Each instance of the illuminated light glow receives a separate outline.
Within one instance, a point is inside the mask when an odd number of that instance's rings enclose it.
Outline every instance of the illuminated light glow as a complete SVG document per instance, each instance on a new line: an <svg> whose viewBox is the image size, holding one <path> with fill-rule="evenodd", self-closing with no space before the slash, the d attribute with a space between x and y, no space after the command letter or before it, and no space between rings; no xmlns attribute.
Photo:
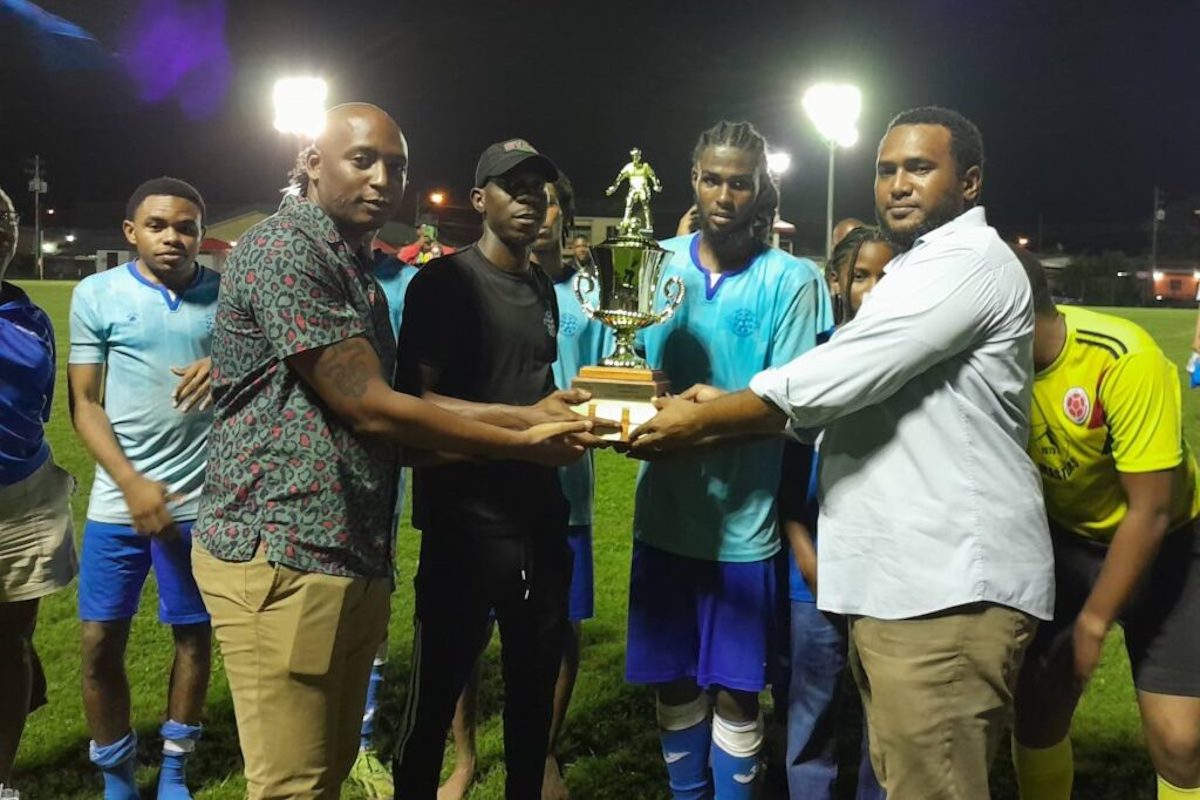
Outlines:
<svg viewBox="0 0 1200 800"><path fill-rule="evenodd" d="M779 176L784 174L790 169L791 163L791 158L788 153L781 151L773 151L767 153L767 159L768 169L771 174L775 176Z"/></svg>
<svg viewBox="0 0 1200 800"><path fill-rule="evenodd" d="M68 234L65 238L66 243L74 243L76 240L76 236L73 234Z"/></svg>
<svg viewBox="0 0 1200 800"><path fill-rule="evenodd" d="M59 248L57 242L45 241L42 245L42 252L45 254L54 254L58 252Z"/></svg>
<svg viewBox="0 0 1200 800"><path fill-rule="evenodd" d="M1154 281L1161 281L1164 277L1164 273L1161 271L1155 270L1152 274Z"/></svg>
<svg viewBox="0 0 1200 800"><path fill-rule="evenodd" d="M47 215L53 215L56 213L54 208L49 208L45 211Z"/></svg>
<svg viewBox="0 0 1200 800"><path fill-rule="evenodd" d="M1025 236L1020 236L1017 240L1017 244L1021 247L1027 247L1030 242L1029 238Z"/></svg>
<svg viewBox="0 0 1200 800"><path fill-rule="evenodd" d="M862 109L862 99L860 89L849 84L821 83L808 88L801 101L805 112L827 143L841 147L851 147L857 142L859 134L856 126Z"/></svg>
<svg viewBox="0 0 1200 800"><path fill-rule="evenodd" d="M435 205L441 205L445 202L446 196L444 192L440 191L434 191L429 194L429 202Z"/></svg>
<svg viewBox="0 0 1200 800"><path fill-rule="evenodd" d="M310 140L318 138L324 128L328 85L323 79L311 77L280 78L275 84L273 89L274 119L274 128L282 133L302 136Z"/></svg>

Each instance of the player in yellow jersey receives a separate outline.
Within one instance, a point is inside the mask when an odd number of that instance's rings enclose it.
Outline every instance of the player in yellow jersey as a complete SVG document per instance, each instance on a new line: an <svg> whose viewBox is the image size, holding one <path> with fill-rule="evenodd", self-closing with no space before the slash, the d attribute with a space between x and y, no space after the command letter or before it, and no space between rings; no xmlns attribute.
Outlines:
<svg viewBox="0 0 1200 800"><path fill-rule="evenodd" d="M1158 774L1158 799L1200 798L1200 529L1200 506L1196 462L1182 436L1179 372L1144 329L1125 319L1076 307L1056 308L1039 263L1026 252L1017 251L1030 276L1035 306L1034 382L1030 454L1041 472L1056 561L1056 608L1053 622L1042 624L1025 660L1017 694L1014 754L1022 800L1068 800L1073 770L1069 733L1071 719L1083 687L1098 663L1104 638L1116 621L1123 627L1149 754Z"/></svg>

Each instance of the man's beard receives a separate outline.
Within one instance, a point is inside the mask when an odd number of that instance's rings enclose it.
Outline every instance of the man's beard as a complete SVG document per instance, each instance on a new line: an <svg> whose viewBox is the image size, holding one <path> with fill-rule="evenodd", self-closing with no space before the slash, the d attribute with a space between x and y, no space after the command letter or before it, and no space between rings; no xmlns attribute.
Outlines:
<svg viewBox="0 0 1200 800"><path fill-rule="evenodd" d="M699 228L704 239L708 243L719 262L730 263L745 260L758 251L763 245L753 229L754 217L749 214L724 226L716 226L711 223L708 211L699 209Z"/></svg>
<svg viewBox="0 0 1200 800"><path fill-rule="evenodd" d="M924 222L910 230L896 231L889 226L886 217L877 206L876 211L877 223L887 242L895 248L897 253L909 250L918 238L950 222L962 214L964 210L955 197L947 196L929 211Z"/></svg>

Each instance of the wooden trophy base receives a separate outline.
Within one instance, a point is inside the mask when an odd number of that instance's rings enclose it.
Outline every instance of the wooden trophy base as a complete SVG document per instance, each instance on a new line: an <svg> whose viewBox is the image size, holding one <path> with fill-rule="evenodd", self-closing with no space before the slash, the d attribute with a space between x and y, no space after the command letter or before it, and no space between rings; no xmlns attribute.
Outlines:
<svg viewBox="0 0 1200 800"><path fill-rule="evenodd" d="M604 427L594 431L601 438L616 442L628 442L631 431L655 415L656 411L652 399L668 394L669 383L662 371L640 368L585 366L572 382L572 388L590 391L592 399L573 408L578 413L596 419L619 423L619 429Z"/></svg>

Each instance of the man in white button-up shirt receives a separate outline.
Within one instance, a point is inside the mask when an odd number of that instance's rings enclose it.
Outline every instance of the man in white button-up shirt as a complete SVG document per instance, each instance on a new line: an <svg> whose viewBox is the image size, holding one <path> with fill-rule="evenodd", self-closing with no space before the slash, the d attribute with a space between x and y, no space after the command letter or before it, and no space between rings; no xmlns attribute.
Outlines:
<svg viewBox="0 0 1200 800"><path fill-rule="evenodd" d="M749 433L792 432L803 437L822 430L818 567L821 609L851 616L852 661L869 716L873 762L891 800L986 799L988 766L1011 720L1014 683L1037 619L1049 619L1053 606L1053 565L1038 473L1025 453L1030 423L1033 318L1029 283L1016 257L989 226L978 202L982 183L982 141L975 126L955 111L922 107L894 118L879 148L875 188L878 220L900 251L854 321L842 327L828 344L754 378L749 389L702 403L666 401L659 415L635 432L634 452L656 457L683 446Z"/></svg>

